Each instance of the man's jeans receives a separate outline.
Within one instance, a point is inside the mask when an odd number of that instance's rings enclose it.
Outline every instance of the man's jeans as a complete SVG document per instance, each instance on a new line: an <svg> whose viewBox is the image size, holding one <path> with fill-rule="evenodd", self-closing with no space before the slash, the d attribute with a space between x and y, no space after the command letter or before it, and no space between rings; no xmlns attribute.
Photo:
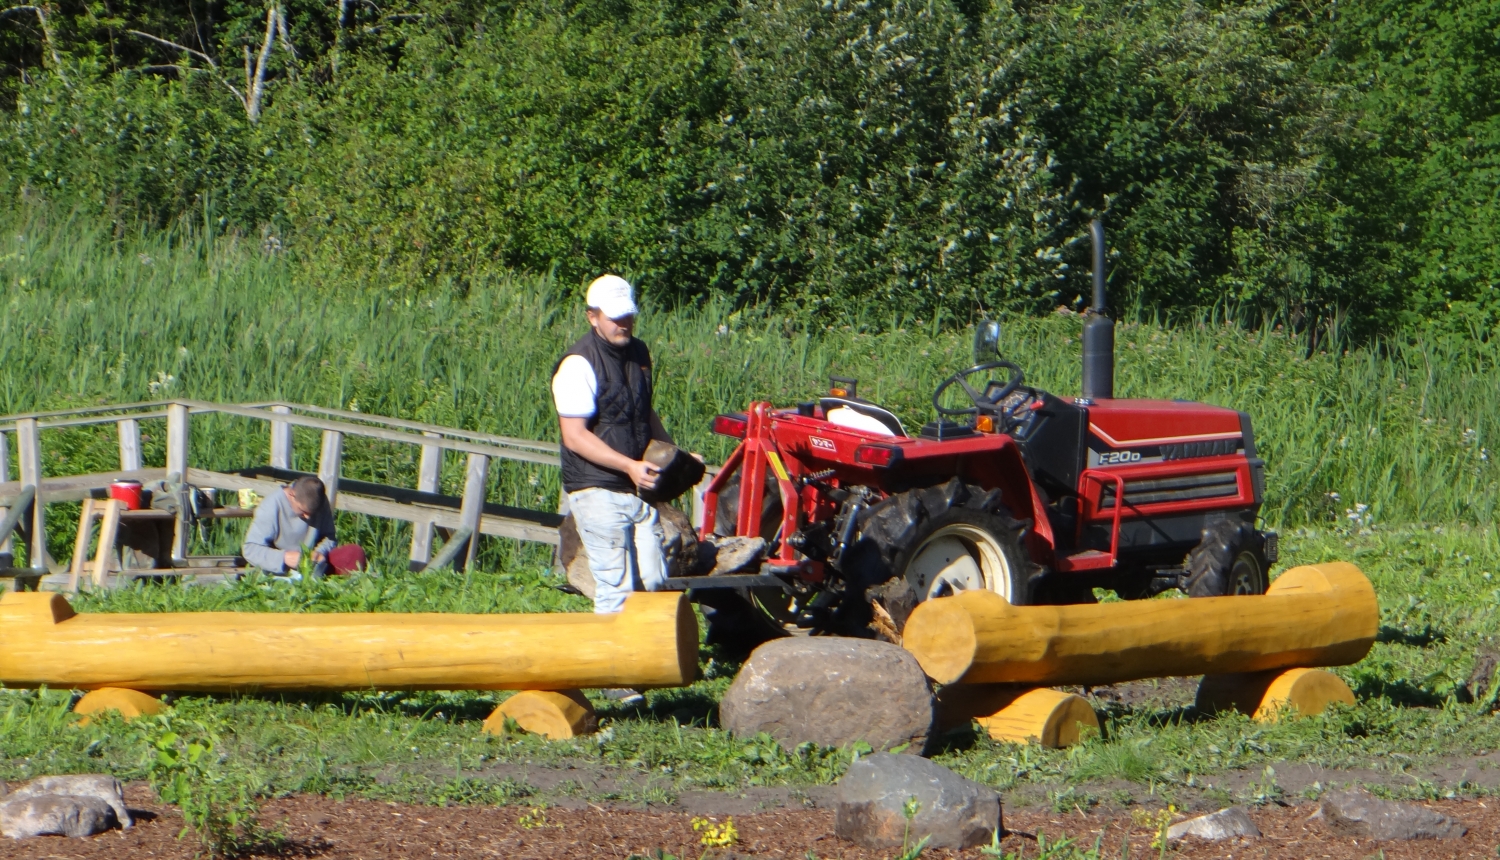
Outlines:
<svg viewBox="0 0 1500 860"><path fill-rule="evenodd" d="M622 610L626 596L634 590L656 591L661 589L666 578L663 554L663 535L657 510L636 496L597 488L589 488L569 494L569 505L595 580L595 613L614 613Z"/></svg>

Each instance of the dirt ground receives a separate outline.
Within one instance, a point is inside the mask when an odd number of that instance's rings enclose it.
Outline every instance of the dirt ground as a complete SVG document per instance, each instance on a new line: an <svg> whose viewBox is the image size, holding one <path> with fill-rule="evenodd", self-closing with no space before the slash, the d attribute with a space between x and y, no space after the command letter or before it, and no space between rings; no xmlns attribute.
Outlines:
<svg viewBox="0 0 1500 860"><path fill-rule="evenodd" d="M684 860L698 860L705 851L691 825L691 813L591 806L580 809L508 807L429 807L359 800L341 801L311 795L274 800L264 807L264 822L281 830L285 841L252 857L352 859L502 857L517 860L574 860L654 855L659 848ZM1315 806L1269 807L1249 810L1265 837L1228 843L1188 842L1170 853L1179 858L1327 858L1331 860L1439 860L1443 858L1495 858L1500 844L1500 801L1466 800L1430 804L1468 825L1469 834L1461 840L1402 843L1372 843L1334 836L1317 821L1307 821ZM140 810L142 820L129 832L114 831L91 839L40 838L24 841L0 840L0 860L15 858L121 858L194 858L196 843L176 838L183 824L173 809L156 804L145 786L132 785L126 793L131 809ZM783 858L805 860L810 854L822 860L887 860L897 851L866 851L834 838L831 809L791 807L733 816L740 839L733 847L709 850L710 858ZM1055 814L1025 809L1006 812L1004 850L1026 857L1038 856L1037 833L1051 842L1066 835L1090 848L1103 833L1104 857L1117 858L1128 836L1131 857L1151 857L1150 834L1121 812ZM928 851L927 858L983 858L983 852L975 848L964 852Z"/></svg>

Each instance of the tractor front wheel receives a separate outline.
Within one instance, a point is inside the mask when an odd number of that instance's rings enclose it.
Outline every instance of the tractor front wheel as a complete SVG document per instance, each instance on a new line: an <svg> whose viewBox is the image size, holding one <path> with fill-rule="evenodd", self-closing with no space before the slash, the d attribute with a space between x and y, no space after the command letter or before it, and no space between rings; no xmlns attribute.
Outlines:
<svg viewBox="0 0 1500 860"><path fill-rule="evenodd" d="M1032 577L1036 569L1024 547L1025 525L1012 517L996 491L985 491L954 479L943 485L899 494L882 501L862 524L859 541L850 553L845 573L863 587L874 611L873 627L888 638L898 638L908 615L920 602L969 590L989 590L1020 606L1031 602Z"/></svg>
<svg viewBox="0 0 1500 860"><path fill-rule="evenodd" d="M1190 597L1198 597L1265 594L1269 583L1269 566L1264 551L1265 537L1246 522L1226 519L1218 521L1204 528L1201 541L1188 555L1186 589Z"/></svg>

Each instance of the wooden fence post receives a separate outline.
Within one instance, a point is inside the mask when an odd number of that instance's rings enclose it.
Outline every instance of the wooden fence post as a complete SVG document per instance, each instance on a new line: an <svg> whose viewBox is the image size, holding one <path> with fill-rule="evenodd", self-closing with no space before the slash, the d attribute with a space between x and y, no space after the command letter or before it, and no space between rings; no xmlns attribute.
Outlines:
<svg viewBox="0 0 1500 860"><path fill-rule="evenodd" d="M465 561L466 571L476 558L480 534L480 526L486 494L489 465L489 458L483 454L469 453L467 470L460 514L462 528L471 531Z"/></svg>
<svg viewBox="0 0 1500 860"><path fill-rule="evenodd" d="M120 467L121 471L135 471L142 469L142 461L140 443L139 422L135 419L120 419L117 424L119 443Z"/></svg>
<svg viewBox="0 0 1500 860"><path fill-rule="evenodd" d="M289 470L292 468L293 438L292 433L292 425L284 421L278 421L273 419L270 423L270 456L269 465L273 468ZM271 412L278 414L290 414L290 407L277 405L271 407Z"/></svg>
<svg viewBox="0 0 1500 860"><path fill-rule="evenodd" d="M189 445L190 435L188 406L172 402L167 408L166 473L169 477L175 473L179 481L186 480L189 460Z"/></svg>
<svg viewBox="0 0 1500 860"><path fill-rule="evenodd" d="M190 425L188 408L185 404L169 403L167 409L166 471L167 481L186 482L189 460ZM191 502L186 491L179 493L177 513L171 555L174 562L186 559L190 535L186 506Z"/></svg>
<svg viewBox="0 0 1500 860"><path fill-rule="evenodd" d="M439 488L442 454L442 448L436 445L424 444L421 449L421 456L417 491L437 494ZM431 558L431 551L433 532L433 524L429 522L413 522L413 533L409 561L409 570L416 571L424 570ZM424 430L423 435L434 438L441 438L439 434Z"/></svg>
<svg viewBox="0 0 1500 860"><path fill-rule="evenodd" d="M20 482L22 486L31 485L35 487L35 496L32 503L31 544L28 548L28 566L34 570L47 570L47 542L45 522L45 499L42 489L42 465L37 422L35 418L24 418L17 421L17 444L19 459Z"/></svg>
<svg viewBox="0 0 1500 860"><path fill-rule="evenodd" d="M4 432L0 432L0 481L6 482L10 481L10 468L9 437ZM11 535L7 532L0 541L0 566L12 568L14 560L14 553ZM7 508L0 507L0 516L8 516L9 512Z"/></svg>
<svg viewBox="0 0 1500 860"><path fill-rule="evenodd" d="M326 430L323 432L318 474L324 485L326 497L332 513L336 500L341 470L343 434L337 431Z"/></svg>

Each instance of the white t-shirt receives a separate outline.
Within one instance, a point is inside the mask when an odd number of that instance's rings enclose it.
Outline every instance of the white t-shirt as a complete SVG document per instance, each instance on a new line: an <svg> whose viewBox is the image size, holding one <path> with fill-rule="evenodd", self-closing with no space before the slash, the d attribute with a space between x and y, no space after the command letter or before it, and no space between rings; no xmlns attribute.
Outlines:
<svg viewBox="0 0 1500 860"><path fill-rule="evenodd" d="M587 359L577 354L565 357L552 380L552 390L555 408L560 417L591 418L596 414L598 385L596 374Z"/></svg>

